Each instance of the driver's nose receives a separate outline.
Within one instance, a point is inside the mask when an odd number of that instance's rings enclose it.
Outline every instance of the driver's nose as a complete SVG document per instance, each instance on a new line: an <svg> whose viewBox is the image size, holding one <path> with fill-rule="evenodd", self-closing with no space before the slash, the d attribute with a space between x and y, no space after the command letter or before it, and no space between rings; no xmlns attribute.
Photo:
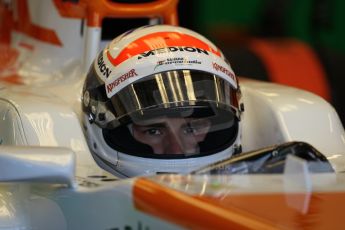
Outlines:
<svg viewBox="0 0 345 230"><path fill-rule="evenodd" d="M166 138L166 143L165 154L180 154L184 153L183 148L183 143L179 136L176 136L176 134L170 133L169 134Z"/></svg>

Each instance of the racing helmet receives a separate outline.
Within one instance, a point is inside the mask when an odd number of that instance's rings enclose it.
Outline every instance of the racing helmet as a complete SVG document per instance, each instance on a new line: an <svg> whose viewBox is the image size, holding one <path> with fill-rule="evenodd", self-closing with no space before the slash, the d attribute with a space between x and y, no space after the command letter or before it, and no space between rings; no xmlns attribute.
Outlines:
<svg viewBox="0 0 345 230"><path fill-rule="evenodd" d="M112 41L101 51L92 64L87 74L83 89L82 104L85 131L90 149L95 160L102 168L120 177L127 177L165 173L187 173L196 169L229 157L241 149L241 141L240 117L242 111L239 107L240 93L238 81L229 63L219 49L207 39L196 32L181 27L165 25L152 25L138 28L127 32L119 36Z"/></svg>

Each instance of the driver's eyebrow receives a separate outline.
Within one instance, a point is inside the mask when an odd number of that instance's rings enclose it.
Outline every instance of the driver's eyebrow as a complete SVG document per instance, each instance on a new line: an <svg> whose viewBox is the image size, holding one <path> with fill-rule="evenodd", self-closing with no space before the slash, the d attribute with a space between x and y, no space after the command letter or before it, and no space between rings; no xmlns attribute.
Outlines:
<svg viewBox="0 0 345 230"><path fill-rule="evenodd" d="M161 122L163 123L158 123L146 124L140 125L142 124L137 124L138 126L145 127L150 127L159 128L163 128L167 127L166 123L165 123Z"/></svg>

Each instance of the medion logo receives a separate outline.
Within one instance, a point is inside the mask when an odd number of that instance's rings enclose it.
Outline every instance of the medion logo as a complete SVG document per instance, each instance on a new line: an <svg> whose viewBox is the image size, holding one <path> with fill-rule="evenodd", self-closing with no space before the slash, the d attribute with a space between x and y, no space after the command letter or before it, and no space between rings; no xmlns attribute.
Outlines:
<svg viewBox="0 0 345 230"><path fill-rule="evenodd" d="M209 52L206 50L200 48L190 47L163 47L165 48L161 48L153 50L152 50L142 53L138 56L138 60L139 59L153 55L159 54L162 53L174 52L178 51L189 52L193 52L202 53L208 55L209 55Z"/></svg>
<svg viewBox="0 0 345 230"><path fill-rule="evenodd" d="M102 54L100 56L99 54L98 62L98 66L100 71L103 75L104 76L107 78L109 77L112 71L105 65Z"/></svg>

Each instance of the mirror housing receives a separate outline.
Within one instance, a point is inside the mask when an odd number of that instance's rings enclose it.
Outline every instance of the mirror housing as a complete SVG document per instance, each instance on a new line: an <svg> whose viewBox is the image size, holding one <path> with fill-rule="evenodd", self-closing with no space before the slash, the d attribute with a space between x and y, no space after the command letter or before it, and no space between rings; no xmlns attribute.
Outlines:
<svg viewBox="0 0 345 230"><path fill-rule="evenodd" d="M75 175L76 161L74 152L70 148L56 147L22 146L0 146L0 182L30 182L56 184L65 184L69 186L73 186Z"/></svg>

